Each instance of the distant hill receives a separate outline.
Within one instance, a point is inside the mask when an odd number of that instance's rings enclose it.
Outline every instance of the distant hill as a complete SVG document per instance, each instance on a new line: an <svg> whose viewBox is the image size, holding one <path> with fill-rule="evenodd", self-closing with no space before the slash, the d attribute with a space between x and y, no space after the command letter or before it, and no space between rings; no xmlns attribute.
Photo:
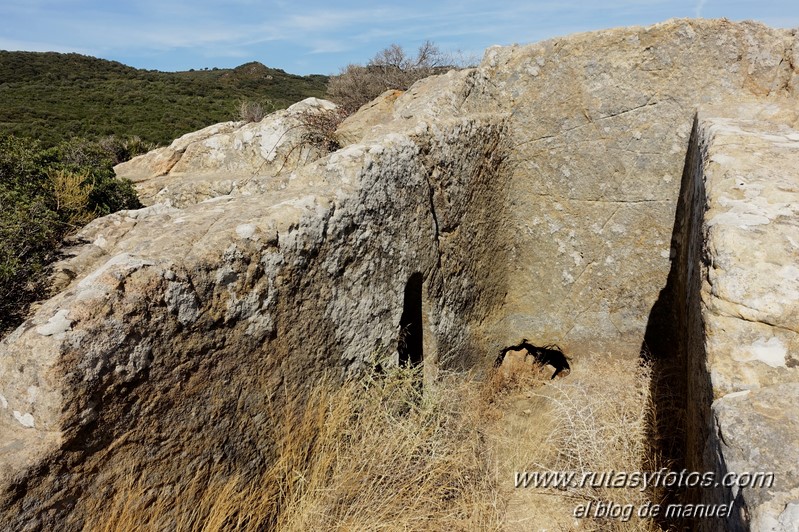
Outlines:
<svg viewBox="0 0 799 532"><path fill-rule="evenodd" d="M217 122L235 119L237 115L237 104L245 99L271 103L278 109L310 96L324 96L328 77L320 75L297 76L253 62L235 68L174 72L135 69L120 63L77 54L0 51L0 135L11 134L35 137L48 146L75 136L94 138L110 135L138 136L147 141L164 144L183 134Z"/></svg>

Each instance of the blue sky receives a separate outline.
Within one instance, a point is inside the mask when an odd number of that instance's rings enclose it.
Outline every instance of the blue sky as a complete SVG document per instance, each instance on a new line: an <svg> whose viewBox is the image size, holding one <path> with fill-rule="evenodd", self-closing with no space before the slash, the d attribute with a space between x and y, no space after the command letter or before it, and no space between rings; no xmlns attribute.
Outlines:
<svg viewBox="0 0 799 532"><path fill-rule="evenodd" d="M618 26L651 24L675 17L728 18L732 20L755 19L775 27L799 27L799 0L535 0L531 1L447 0L407 0L388 2L329 1L183 0L2 0L0 7L0 49L13 50L76 52L118 61L139 68L175 71L211 67L231 67L253 60L294 73L335 73L348 63L364 63L379 50L394 42L412 51L428 38L447 51L459 51L468 56L481 57L484 49L493 44L527 43L571 33Z"/></svg>

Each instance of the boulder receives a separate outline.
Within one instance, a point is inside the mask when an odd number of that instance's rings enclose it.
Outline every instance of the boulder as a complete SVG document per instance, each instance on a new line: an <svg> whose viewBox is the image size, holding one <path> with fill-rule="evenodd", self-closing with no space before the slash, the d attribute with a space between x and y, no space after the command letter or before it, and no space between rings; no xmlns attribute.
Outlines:
<svg viewBox="0 0 799 532"><path fill-rule="evenodd" d="M338 127L335 132L335 136L341 146L345 146L356 143L365 137L368 132L374 127L391 121L393 117L392 110L395 102L402 92L398 90L387 90L373 101L364 105L355 113L346 118Z"/></svg>
<svg viewBox="0 0 799 532"><path fill-rule="evenodd" d="M715 444L710 434L713 402L739 390L756 394L793 382L790 293L769 303L772 291L794 288L787 203L777 198L792 181L768 183L767 173L739 190L732 181L711 207L719 212L713 239L720 264L733 264L735 234L722 232L722 221L740 217L753 223L745 231L786 230L781 256L749 239L739 267L712 272L720 294L707 329L690 304L702 300L696 259L705 237L701 223L686 223L682 216L699 195L687 197L683 169L704 160L693 126L697 109L734 109L776 124L776 130L754 128L770 158L794 141L797 79L797 34L752 23L676 19L662 24L575 35L526 46L488 49L480 67L423 79L400 95L386 95L340 127L343 148L332 153L304 144L301 112L333 112L325 102L309 101L253 124L227 123L199 132L117 168L118 175L134 178L149 207L97 219L78 234L56 269L60 290L0 344L0 445L4 475L0 480L0 522L8 529L80 529L91 506L125 488L132 476L164 497L174 497L188 481L220 467L249 478L271 461L275 415L288 397L302 398L310 381L323 374L356 375L368 366L397 363L409 316L422 316L410 330L429 379L438 368L490 367L500 349L527 337L534 345L558 344L576 367L583 356L620 357L633 361L650 346L692 375L689 453ZM789 476L777 497L747 499L764 523L786 519L774 510L796 486ZM726 334L726 313L758 322L753 330L735 321L732 352L715 340ZM672 328L689 332L681 347L650 331L673 319ZM751 417L753 429L740 433L758 450L768 426ZM740 290L749 268L759 280L751 291ZM733 163L747 154L733 151L715 161ZM761 268L759 252L778 262ZM731 452L719 446L715 466ZM755 402L740 411L760 412ZM690 220L706 216L697 208Z"/></svg>
<svg viewBox="0 0 799 532"><path fill-rule="evenodd" d="M133 180L143 204L160 203L180 207L215 197L237 193L251 193L277 189L285 185L285 180L295 166L314 161L327 152L309 136L306 116L335 112L336 107L333 103L315 98L308 98L283 110L270 114L259 122L228 122L214 125L183 136L167 147L160 148L114 167L117 177Z"/></svg>
<svg viewBox="0 0 799 532"><path fill-rule="evenodd" d="M687 162L680 210L684 212L678 247L680 306L683 352L688 371L687 402L689 416L687 431L687 465L695 471L714 471L719 481L728 474L758 480L764 484L719 486L700 493L703 504L736 503L727 521L713 520L700 523L701 530L789 530L799 504L799 448L795 445L799 432L799 411L794 404L799 387L799 270L796 259L799 248L799 195L799 105L793 102L775 106L730 106L723 109L702 108L696 120Z"/></svg>

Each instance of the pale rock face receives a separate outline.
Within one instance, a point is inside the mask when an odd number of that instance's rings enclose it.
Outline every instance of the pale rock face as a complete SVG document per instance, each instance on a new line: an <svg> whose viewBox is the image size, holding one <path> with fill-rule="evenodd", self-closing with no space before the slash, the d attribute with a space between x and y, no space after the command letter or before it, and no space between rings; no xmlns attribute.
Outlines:
<svg viewBox="0 0 799 532"><path fill-rule="evenodd" d="M508 194L512 228L507 244L513 269L509 274L510 289L494 334L509 341L529 334L542 343L555 341L570 351L589 348L614 354L638 354L649 314L667 277L675 208L694 110L701 103L731 99L737 101L761 95L788 95L796 74L781 60L795 40L791 33L770 30L758 25L736 25L720 21L674 21L649 27L574 36L522 47L496 48L488 52L481 71L500 91L493 96L512 110L509 124L516 163Z"/></svg>
<svg viewBox="0 0 799 532"><path fill-rule="evenodd" d="M780 109L729 106L723 109L702 109L698 115L684 189L692 191L686 208L694 227L685 268L687 351L689 375L689 410L693 410L689 439L690 465L696 470L715 470L719 476L729 473L774 473L773 485L707 490L705 502L720 503L736 499L736 507L727 523L717 523L718 530L787 530L799 495L799 475L794 464L799 463L799 410L795 407L799 386L799 279L797 267L799 232L796 222L799 208L799 104L786 101Z"/></svg>
<svg viewBox="0 0 799 532"><path fill-rule="evenodd" d="M302 394L309 380L321 374L353 375L379 357L396 360L399 329L409 279L423 278L424 362L433 367L460 368L491 365L500 349L525 337L535 344L557 343L577 364L584 353L637 357L679 250L674 248L675 218L696 107L735 108L748 118L779 122L781 130L753 133L764 148L786 150L796 141L796 35L750 23L678 20L652 26L581 34L527 46L489 49L479 68L427 78L401 94L388 94L344 123L338 133L344 148L329 155L304 145L299 112L333 112L331 104L311 99L254 124L226 123L194 133L117 168L118 176L132 178L150 207L99 218L82 230L55 269L60 291L0 344L0 487L24 482L25 494L0 491L0 524L78 530L91 498L123 484L131 467L157 477L161 485L178 487L203 465L220 463L247 474L270 462L271 428L262 414L289 394ZM714 280L719 308L728 302L745 319L762 320L738 335L735 350L707 367L720 390L760 392L794 371L793 300L797 271L786 257L795 239L787 221L794 213L789 172L772 182L757 173L717 189L710 216L719 270ZM733 257L731 240L784 226L784 238L770 248L747 240L745 262ZM712 164L737 166L747 153L719 149ZM714 127L751 131L747 126L721 120ZM707 421L712 400L706 400L699 421ZM745 283L749 267L763 283ZM765 519L784 519L763 506ZM698 431L697 447L712 440ZM739 368L754 368L752 375L736 376Z"/></svg>
<svg viewBox="0 0 799 532"><path fill-rule="evenodd" d="M396 99L402 95L402 91L394 90L388 90L371 102L365 105L356 113L349 116L340 124L335 133L336 138L341 146L347 146L358 142L365 138L370 131L378 126L389 122L393 119L392 110Z"/></svg>
<svg viewBox="0 0 799 532"><path fill-rule="evenodd" d="M337 107L330 102L314 98L308 98L255 123L233 122L218 124L184 136L174 141L170 146L158 149L115 166L117 177L133 180L144 204L160 203L180 207L223 195L260 192L285 186L285 180L295 165L308 164L323 155L322 150L306 139L306 130L301 119L302 114L334 112Z"/></svg>
<svg viewBox="0 0 799 532"><path fill-rule="evenodd" d="M799 249L799 229L794 222L799 214L799 157L799 120L792 128L773 119L767 122L751 119L712 119L703 120L701 132L707 144L707 161L703 170L705 195L708 208L704 215L709 262L703 292L706 315L708 362L715 396L720 396L746 389L753 389L789 379L799 381L799 265L796 260Z"/></svg>

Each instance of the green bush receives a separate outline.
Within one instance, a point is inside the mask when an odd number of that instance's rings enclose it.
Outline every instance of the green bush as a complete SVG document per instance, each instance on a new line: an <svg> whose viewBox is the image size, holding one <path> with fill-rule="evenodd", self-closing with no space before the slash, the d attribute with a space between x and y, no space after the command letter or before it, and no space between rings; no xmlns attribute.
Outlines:
<svg viewBox="0 0 799 532"><path fill-rule="evenodd" d="M231 111L240 100L271 101L279 110L310 96L323 97L327 76L296 76L256 63L249 63L238 68L188 72L161 72L135 69L118 63L74 54L0 51L0 135L11 134L39 139L49 148L66 139L78 136L94 138L110 135L137 135L149 142L165 144L184 134L218 122L231 120Z"/></svg>
<svg viewBox="0 0 799 532"><path fill-rule="evenodd" d="M116 179L112 166L131 154L131 148L140 149L141 141L128 141L116 139L93 141L74 139L45 150L37 140L8 136L0 138L0 335L23 321L31 303L47 295L49 266L57 257L60 243L64 237L95 217L124 209L141 208L131 182Z"/></svg>

